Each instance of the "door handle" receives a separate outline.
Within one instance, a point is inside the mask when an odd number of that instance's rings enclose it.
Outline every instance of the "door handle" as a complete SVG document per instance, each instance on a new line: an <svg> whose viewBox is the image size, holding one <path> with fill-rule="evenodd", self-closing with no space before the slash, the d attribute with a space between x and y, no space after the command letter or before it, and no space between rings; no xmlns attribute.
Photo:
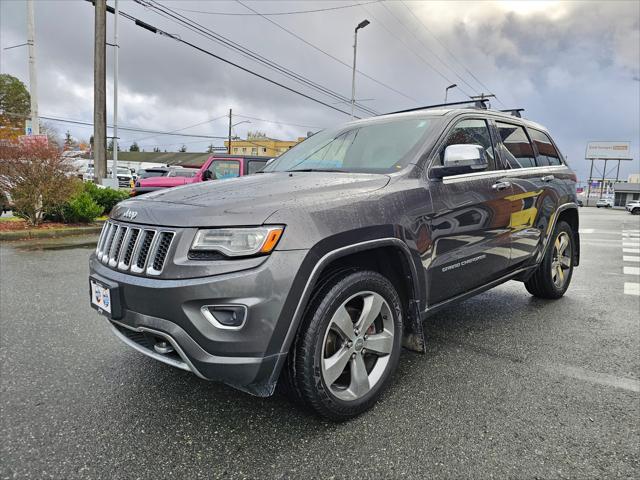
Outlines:
<svg viewBox="0 0 640 480"><path fill-rule="evenodd" d="M511 182L505 181L501 181L503 182L498 182L492 185L492 189L499 191L504 190L510 187L511 186Z"/></svg>
<svg viewBox="0 0 640 480"><path fill-rule="evenodd" d="M541 178L541 181L545 182L549 182L555 179L554 175L546 175Z"/></svg>

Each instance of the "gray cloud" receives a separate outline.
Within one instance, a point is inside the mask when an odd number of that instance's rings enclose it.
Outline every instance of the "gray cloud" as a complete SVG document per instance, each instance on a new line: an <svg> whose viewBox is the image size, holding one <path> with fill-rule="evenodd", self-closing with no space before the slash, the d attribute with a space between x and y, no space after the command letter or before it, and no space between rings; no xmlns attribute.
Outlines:
<svg viewBox="0 0 640 480"><path fill-rule="evenodd" d="M636 164L624 166L623 174L638 170L640 118L640 9L638 2L538 3L507 2L443 3L409 1L408 6L465 66L459 65L422 26L418 25L402 3L396 1L322 13L270 18L349 64L354 26L365 17L373 23L360 33L358 64L363 71L426 104L441 102L448 79L471 91L456 73L472 86L475 93L486 90L467 73L467 68L492 91L506 107L526 107L526 116L548 127L583 179L588 172L583 156L587 140L632 140ZM120 123L150 129L173 130L224 114L231 106L236 113L300 124L323 126L347 120L345 116L266 83L189 48L146 31L123 19L120 23ZM43 114L92 121L93 8L84 1L36 1L40 110ZM350 70L307 46L259 17L224 17L182 12L221 34L345 96L350 96ZM329 102L333 101L130 2L120 1L121 9L245 66ZM24 2L0 2L0 43L4 47L26 41ZM412 102L362 77L358 77L358 97L376 99L365 104L381 112L412 106ZM25 48L0 51L0 70L28 81ZM305 134L308 128L254 122L237 127L239 136L256 127L275 137L289 138ZM174 149L184 141L192 151L205 149L207 142L191 138L159 137L142 140L142 146ZM173 8L246 12L237 2L162 2ZM301 9L295 2L248 2L261 12ZM226 134L225 118L193 129L193 133L219 135ZM60 132L69 128L75 136L87 138L91 129L59 124ZM339 5L339 2L304 2L305 8ZM411 48L443 73L445 80L412 53ZM149 135L128 132L120 135L126 141ZM450 99L464 99L462 92L453 90ZM444 66L431 51L446 61Z"/></svg>

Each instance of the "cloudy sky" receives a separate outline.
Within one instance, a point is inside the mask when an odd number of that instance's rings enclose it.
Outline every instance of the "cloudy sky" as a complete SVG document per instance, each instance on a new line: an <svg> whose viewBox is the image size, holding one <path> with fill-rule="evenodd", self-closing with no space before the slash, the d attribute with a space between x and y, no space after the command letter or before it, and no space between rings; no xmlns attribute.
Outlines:
<svg viewBox="0 0 640 480"><path fill-rule="evenodd" d="M449 100L463 100L470 94L494 92L493 108L525 107L527 117L548 127L582 180L589 174L584 155L587 140L631 141L635 161L624 163L621 176L639 171L640 115L640 1L574 2L453 2L344 0L340 1L144 1L159 8L121 0L119 9L180 38L346 112L350 108L326 91L350 98L353 28L365 17L372 23L359 32L357 93L362 105L378 113L442 102L446 85L457 83L458 87L450 91ZM119 124L125 126L167 132L201 124L180 132L221 137L226 135L228 109L232 107L237 121L251 120L233 129L239 137L256 128L275 138L287 139L348 120L348 116L261 80L191 47L140 28L122 17L119 23L120 41ZM93 7L85 1L36 0L36 32L40 115L91 122L93 103ZM2 48L26 42L26 1L0 0L0 44ZM154 135L123 130L119 135L125 149L135 140L148 151L155 146L172 151L184 143L190 151L203 151L210 142L222 146L222 140ZM28 84L27 48L0 50L0 72L14 75ZM178 22L166 12L246 48L273 63L270 68ZM88 138L92 127L54 122L60 134L69 129L75 138ZM112 90L112 55L108 53L108 115L111 122ZM323 92L294 80L274 68L285 69L315 83ZM112 39L113 15L108 15L108 41Z"/></svg>

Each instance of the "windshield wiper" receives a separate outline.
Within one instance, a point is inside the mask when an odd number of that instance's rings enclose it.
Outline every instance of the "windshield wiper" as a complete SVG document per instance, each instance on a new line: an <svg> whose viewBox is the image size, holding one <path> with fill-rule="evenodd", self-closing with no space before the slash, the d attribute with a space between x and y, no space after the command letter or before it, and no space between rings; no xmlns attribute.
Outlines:
<svg viewBox="0 0 640 480"><path fill-rule="evenodd" d="M346 173L350 173L346 170L340 169L331 169L309 168L303 168L305 169L300 169L286 170L286 172L331 172Z"/></svg>

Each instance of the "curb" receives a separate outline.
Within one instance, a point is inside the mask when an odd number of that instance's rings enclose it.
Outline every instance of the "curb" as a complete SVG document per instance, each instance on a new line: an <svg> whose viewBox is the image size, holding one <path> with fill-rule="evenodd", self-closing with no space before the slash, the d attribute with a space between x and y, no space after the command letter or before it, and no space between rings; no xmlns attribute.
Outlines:
<svg viewBox="0 0 640 480"><path fill-rule="evenodd" d="M63 229L38 230L34 229L15 231L0 232L0 241L28 240L32 239L53 238L72 236L76 235L100 233L102 229L102 225L97 226L83 227L71 227Z"/></svg>

